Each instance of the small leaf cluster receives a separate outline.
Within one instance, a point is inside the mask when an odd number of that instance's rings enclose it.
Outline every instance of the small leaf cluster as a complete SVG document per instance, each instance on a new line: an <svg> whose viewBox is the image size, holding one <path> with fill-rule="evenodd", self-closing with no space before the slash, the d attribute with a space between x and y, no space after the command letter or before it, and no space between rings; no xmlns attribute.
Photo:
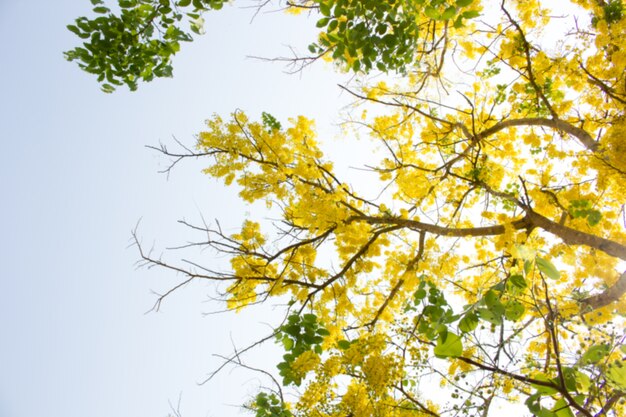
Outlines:
<svg viewBox="0 0 626 417"><path fill-rule="evenodd" d="M435 355L440 358L451 357L457 357L461 355L463 351L463 345L460 337L454 333L450 331L448 325L458 320L459 316L454 314L453 310L446 300L442 292L433 283L426 280L426 277L422 277L418 288L413 295L413 301L407 306L406 311L419 311L419 315L416 318L416 330L431 340L436 340L436 344L434 350ZM417 308L422 306L421 310Z"/></svg>
<svg viewBox="0 0 626 417"><path fill-rule="evenodd" d="M588 200L572 200L568 209L570 215L574 218L582 218L586 219L589 226L595 226L601 221L602 217L601 212L597 210L592 208L591 202Z"/></svg>
<svg viewBox="0 0 626 417"><path fill-rule="evenodd" d="M602 19L606 21L609 25L617 22L621 20L624 14L624 8L622 0L610 0L602 3L602 11L603 17L593 16L592 21L593 26L597 25L598 21Z"/></svg>
<svg viewBox="0 0 626 417"><path fill-rule="evenodd" d="M280 327L276 336L277 340L282 343L284 348L287 353L283 356L283 362L279 363L277 367L285 385L294 384L298 387L302 381L302 376L295 372L292 367L295 360L301 355L306 352L313 351L318 354L322 354L322 344L326 336L330 335L329 331L319 323L316 315L312 314L305 314L301 316L298 314L292 314L288 318L286 323Z"/></svg>
<svg viewBox="0 0 626 417"><path fill-rule="evenodd" d="M523 294L527 287L527 283L523 275L514 274L488 289L480 299L474 304L466 307L458 326L459 331L463 334L469 333L477 328L480 320L487 322L492 326L502 325L505 319L514 322L518 321L525 313L525 306L516 298L520 295Z"/></svg>
<svg viewBox="0 0 626 417"><path fill-rule="evenodd" d="M576 365L575 369L587 369L589 373L603 375L609 385L622 392L626 390L626 361L622 358L609 360L614 348L611 343L605 342L593 344L585 351ZM622 355L626 353L626 345L621 344L619 347ZM589 383L584 387L593 391L597 388Z"/></svg>
<svg viewBox="0 0 626 417"><path fill-rule="evenodd" d="M104 5L103 0L91 0L96 18L78 17L68 29L84 40L83 45L65 52L65 58L69 61L76 61L81 69L97 76L103 91L109 93L114 91L116 87L126 84L131 90L136 90L139 80L150 81L156 77L172 77L171 58L179 51L181 42L188 42L192 40L192 36L177 25L185 15L190 19L190 27L193 32L200 33L202 29L201 13L210 9L220 9L227 0L118 0L120 11L117 15ZM183 14L180 9L190 6L192 10Z"/></svg>
<svg viewBox="0 0 626 417"><path fill-rule="evenodd" d="M567 391L569 397L582 406L588 394L597 395L598 385L593 382L589 375L599 374L605 376L607 383L620 390L626 389L626 368L623 361L616 360L606 364L607 359L611 353L611 345L607 343L593 344L583 353L578 362L573 366L564 367L560 368L561 376L549 377L542 373L534 376L536 380L550 383L555 387L560 387L560 390L547 386L533 384L534 393L528 397L525 403L533 415L540 417L573 417L574 415L570 408L571 404L565 397L562 391ZM541 402L543 397L550 397L556 400L551 408L544 407ZM626 348L622 345L621 350L626 353Z"/></svg>
<svg viewBox="0 0 626 417"><path fill-rule="evenodd" d="M268 394L260 391L251 407L255 409L255 417L292 417L293 415L284 405L284 403L274 394Z"/></svg>
<svg viewBox="0 0 626 417"><path fill-rule="evenodd" d="M392 0L388 1L368 0L319 0L318 5L322 18L317 21L317 27L323 28L324 32L318 43L314 43L309 46L310 53L323 54L331 50L332 58L347 65L354 72L367 72L371 70L406 72L407 67L414 62L417 46L423 36L421 24L422 16L426 16L432 20L445 22L454 20L455 27L462 27L464 19L470 19L478 16L478 12L471 10L462 11L463 8L470 6L473 0L458 0L454 1L438 0Z"/></svg>
<svg viewBox="0 0 626 417"><path fill-rule="evenodd" d="M529 396L525 402L525 403L529 410L534 416L541 417L575 417L565 398L559 398L550 409L545 407L541 404L541 400L542 394L536 393ZM548 390L556 392L554 389L548 388L543 388L543 390L548 391ZM572 379L569 379L571 385Z"/></svg>
<svg viewBox="0 0 626 417"><path fill-rule="evenodd" d="M263 126L267 128L268 132L271 133L274 131L279 131L282 127L279 121L272 115L266 112L262 112L262 120Z"/></svg>
<svg viewBox="0 0 626 417"><path fill-rule="evenodd" d="M538 95L539 94L551 101L559 101L563 99L563 92L558 89L554 88L554 82L551 78L547 77L542 84L533 83L529 82L524 85L524 91L526 99L518 105L515 111L519 114L531 114L541 116L550 116L550 110L547 106L544 100L540 99ZM520 45L520 54L524 53L522 48ZM519 95L516 93L510 94L515 97Z"/></svg>
<svg viewBox="0 0 626 417"><path fill-rule="evenodd" d="M481 321L488 322L491 326L502 325L505 319L514 322L518 321L525 313L525 306L516 298L526 290L527 286L525 278L521 275L512 275L503 281L493 286L475 303L464 308L464 312L460 314L455 314L445 298L442 291L423 277L417 289L413 295L413 300L404 310L419 312L416 318L416 330L431 340L436 340L434 354L441 358L462 356L463 348L462 336L476 329ZM460 336L450 331L450 325L456 322Z"/></svg>

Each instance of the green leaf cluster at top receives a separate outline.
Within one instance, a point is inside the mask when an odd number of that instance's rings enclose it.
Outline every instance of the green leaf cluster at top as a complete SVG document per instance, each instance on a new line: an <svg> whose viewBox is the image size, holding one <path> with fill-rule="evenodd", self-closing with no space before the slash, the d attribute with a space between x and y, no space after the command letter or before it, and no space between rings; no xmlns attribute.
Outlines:
<svg viewBox="0 0 626 417"><path fill-rule="evenodd" d="M221 9L226 0L118 0L120 11L117 15L104 5L103 0L91 0L96 18L78 17L73 25L67 25L68 29L84 40L83 45L66 52L65 56L68 61L77 61L80 68L97 76L103 91L110 93L118 86L125 84L132 90L136 89L139 80L150 81L156 77L172 77L171 58L179 51L181 42L192 41L192 35L182 30L178 25L184 16L190 18L190 30L199 34L202 29L201 13L210 9ZM182 12L186 7L188 12Z"/></svg>
<svg viewBox="0 0 626 417"><path fill-rule="evenodd" d="M77 62L80 68L97 76L103 91L111 93L119 86L126 84L132 91L136 89L139 81L150 81L157 77L172 77L171 59L180 49L181 42L192 41L192 32L199 34L203 29L202 12L221 9L227 0L118 0L119 12L114 12L106 6L102 0L91 0L95 17L79 17L67 28L83 40L83 45L65 52L66 60ZM310 45L309 50L313 53L321 55L329 53L335 61L345 65L354 72L366 72L372 70L406 72L407 68L415 63L418 44L434 30L432 22L459 27L463 26L465 20L477 17L479 12L470 8L474 0L314 0L322 16L316 23L324 31L318 42ZM190 31L181 29L180 22L186 16L190 22Z"/></svg>
<svg viewBox="0 0 626 417"><path fill-rule="evenodd" d="M593 27L597 25L598 21L604 20L610 25L615 23L619 21L623 18L624 14L624 8L622 0L611 0L600 3L602 4L602 16L593 15L592 20Z"/></svg>
<svg viewBox="0 0 626 417"><path fill-rule="evenodd" d="M372 70L406 72L406 68L414 61L418 44L421 40L421 35L426 28L420 25L421 17L426 16L430 19L443 22L452 21L455 27L462 27L464 19L472 19L480 14L476 10L462 10L472 4L473 0L390 0L386 1L372 0L317 0L322 18L318 20L317 26L325 31L318 43L314 43L309 46L310 53L321 54L331 51L333 60L342 62L355 72L366 72Z"/></svg>
<svg viewBox="0 0 626 417"><path fill-rule="evenodd" d="M288 318L286 323L278 329L276 337L278 341L282 343L284 348L287 353L283 356L283 362L279 363L277 367L285 385L294 384L298 387L302 381L302 376L294 372L292 368L292 364L301 354L312 350L318 354L322 354L322 344L325 337L330 334L328 330L318 322L316 314L305 314L301 316L298 314L292 314Z"/></svg>

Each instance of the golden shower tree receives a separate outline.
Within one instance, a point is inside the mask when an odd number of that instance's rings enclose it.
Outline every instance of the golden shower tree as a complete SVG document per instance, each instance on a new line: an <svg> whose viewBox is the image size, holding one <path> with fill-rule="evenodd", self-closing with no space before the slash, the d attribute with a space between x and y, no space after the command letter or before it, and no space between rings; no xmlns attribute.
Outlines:
<svg viewBox="0 0 626 417"><path fill-rule="evenodd" d="M626 230L624 206L626 194L626 22L621 1L575 0L570 2L446 0L325 0L288 3L290 10L318 14L319 39L310 46L311 59L332 59L340 69L357 72L364 83L344 89L367 107L368 113L354 122L378 147L365 163L369 180L349 183L334 171L332 156L324 155L311 119L298 115L284 125L265 112L258 123L239 110L227 118L213 117L198 138L196 151L177 154L161 149L173 158L206 157L206 173L236 187L246 202L264 201L276 220L273 228L248 219L235 235L216 227L199 227L210 236L204 243L230 258L230 270L188 269L142 254L143 260L185 274L185 281L210 280L220 282L229 308L237 309L270 299L287 300L284 322L273 335L285 348L277 385L261 392L249 405L259 417L315 416L326 417L500 415L503 411L538 416L620 416L626 414L626 322ZM371 83L363 76L377 71L382 74ZM267 214L255 212L252 217L262 219Z"/></svg>

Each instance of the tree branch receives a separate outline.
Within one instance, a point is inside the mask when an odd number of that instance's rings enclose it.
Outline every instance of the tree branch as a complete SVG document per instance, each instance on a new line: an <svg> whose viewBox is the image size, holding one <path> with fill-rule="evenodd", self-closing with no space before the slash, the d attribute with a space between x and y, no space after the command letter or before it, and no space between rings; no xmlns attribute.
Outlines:
<svg viewBox="0 0 626 417"><path fill-rule="evenodd" d="M620 299L626 292L626 272L625 270L614 284L606 289L602 293L583 299L581 302L586 309L594 310L608 305Z"/></svg>
<svg viewBox="0 0 626 417"><path fill-rule="evenodd" d="M415 220L389 217L357 216L352 216L346 221L364 221L373 224L378 224L395 225L412 229L426 232L441 236L456 237L475 237L500 235L505 233L505 225L498 225L482 227L458 228L452 228L425 223ZM516 230L529 228L531 224L526 217L513 221L511 224Z"/></svg>
<svg viewBox="0 0 626 417"><path fill-rule="evenodd" d="M478 134L480 139L490 136L506 128L518 126L542 126L562 131L576 138L587 149L593 152L598 152L598 144L588 132L569 123L559 119L552 119L536 117L537 118L531 118L511 119L502 121Z"/></svg>

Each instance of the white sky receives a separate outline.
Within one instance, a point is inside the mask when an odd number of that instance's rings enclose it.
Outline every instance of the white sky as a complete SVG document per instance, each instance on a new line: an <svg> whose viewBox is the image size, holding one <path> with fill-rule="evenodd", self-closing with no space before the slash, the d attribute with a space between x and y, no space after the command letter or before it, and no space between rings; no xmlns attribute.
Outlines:
<svg viewBox="0 0 626 417"><path fill-rule="evenodd" d="M260 381L244 371L225 372L215 381L199 387L196 383L220 363L211 353L229 354L232 337L240 347L269 330L262 323L272 321L270 309L235 315L202 316L221 307L207 303L208 286L192 285L170 299L160 313L144 314L156 300L150 290L163 290L177 278L169 272L133 268L139 254L128 245L131 231L140 217L143 242L157 249L186 242L192 235L175 221L181 219L218 218L225 228L236 228L251 208L239 203L235 194L199 172L205 163L182 164L169 178L156 173L167 161L143 146L170 143L172 134L187 144L194 144L193 134L202 129L203 121L214 113L225 115L240 107L256 118L265 110L283 121L300 113L318 119L319 130L331 137L339 108L351 100L335 86L341 79L322 63L298 75L285 75L281 66L245 59L246 55L277 56L288 52L285 45L299 45L302 50L313 36L313 25L280 13L260 16L250 25L252 11L233 8L206 16L206 36L184 48L175 61L175 78L141 85L138 92L120 91L110 96L100 92L95 79L62 58L62 53L78 41L65 27L76 17L90 13L89 0L26 1L0 0L0 37L3 41L0 70L0 136L3 147L0 156L0 185L3 198L0 207L0 370L0 417L104 417L167 416L169 400L175 403L182 392L181 410L184 417L241 415L238 405L255 393ZM261 350L255 357L267 366L274 365ZM206 252L207 264L219 261Z"/></svg>

